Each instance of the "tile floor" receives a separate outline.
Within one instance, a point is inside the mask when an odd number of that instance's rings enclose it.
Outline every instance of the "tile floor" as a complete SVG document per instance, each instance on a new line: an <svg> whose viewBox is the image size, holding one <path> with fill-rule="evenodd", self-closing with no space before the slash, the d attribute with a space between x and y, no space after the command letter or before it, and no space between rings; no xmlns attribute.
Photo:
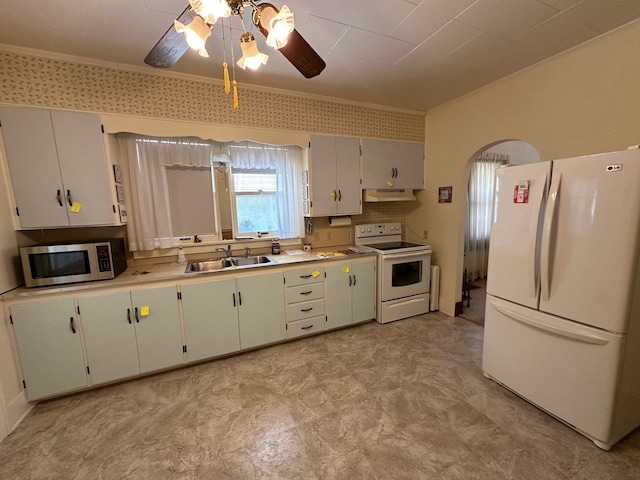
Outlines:
<svg viewBox="0 0 640 480"><path fill-rule="evenodd" d="M481 375L482 327L462 319L434 313L383 325L373 322L256 351L40 403L15 431L0 444L0 479L254 479L554 479L640 479L640 430L633 433L606 453L591 442Z"/></svg>
<svg viewBox="0 0 640 480"><path fill-rule="evenodd" d="M465 319L481 326L484 326L484 318L486 301L486 279L469 282L475 288L470 291L469 305L467 307L467 301L463 301L463 310L460 316Z"/></svg>

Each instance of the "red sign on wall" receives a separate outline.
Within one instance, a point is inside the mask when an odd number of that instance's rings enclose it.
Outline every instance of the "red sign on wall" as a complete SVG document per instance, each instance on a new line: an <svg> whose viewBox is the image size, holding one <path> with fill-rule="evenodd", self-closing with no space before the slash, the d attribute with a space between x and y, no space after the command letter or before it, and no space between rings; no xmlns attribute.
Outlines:
<svg viewBox="0 0 640 480"><path fill-rule="evenodd" d="M529 193L529 181L522 181L514 186L513 203L524 204L528 203Z"/></svg>

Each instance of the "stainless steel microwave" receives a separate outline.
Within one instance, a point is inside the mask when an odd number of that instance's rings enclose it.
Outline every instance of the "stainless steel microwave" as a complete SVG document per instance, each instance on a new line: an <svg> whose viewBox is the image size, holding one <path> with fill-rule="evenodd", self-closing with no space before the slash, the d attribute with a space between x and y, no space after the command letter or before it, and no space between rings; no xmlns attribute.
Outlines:
<svg viewBox="0 0 640 480"><path fill-rule="evenodd" d="M126 269L126 256L123 238L104 241L78 244L62 244L25 247L19 248L26 287L35 287L110 279L114 278Z"/></svg>

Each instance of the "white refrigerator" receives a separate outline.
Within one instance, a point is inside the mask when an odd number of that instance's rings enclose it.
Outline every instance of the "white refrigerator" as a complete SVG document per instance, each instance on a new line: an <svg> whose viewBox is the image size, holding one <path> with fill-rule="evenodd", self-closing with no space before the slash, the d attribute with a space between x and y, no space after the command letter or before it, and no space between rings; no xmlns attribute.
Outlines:
<svg viewBox="0 0 640 480"><path fill-rule="evenodd" d="M629 150L502 168L497 170L490 244L483 353L483 370L486 377L493 379L592 440L600 448L607 450L640 424L640 149Z"/></svg>

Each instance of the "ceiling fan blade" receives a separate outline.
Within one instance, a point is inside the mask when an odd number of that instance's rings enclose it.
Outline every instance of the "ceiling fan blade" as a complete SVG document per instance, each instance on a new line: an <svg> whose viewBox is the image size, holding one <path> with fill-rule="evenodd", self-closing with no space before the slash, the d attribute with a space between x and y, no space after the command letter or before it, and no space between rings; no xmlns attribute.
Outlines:
<svg viewBox="0 0 640 480"><path fill-rule="evenodd" d="M327 65L324 61L301 35L295 28L288 36L287 44L278 50L307 78L311 78L316 76L322 72ZM258 6L258 10L254 12L253 22L266 38L268 34L269 21L280 11L275 7L268 3L262 3Z"/></svg>
<svg viewBox="0 0 640 480"><path fill-rule="evenodd" d="M145 58L144 62L153 67L160 68L171 68L180 59L189 48L183 34L176 31L172 24L167 31ZM180 15L177 19L181 24L189 24L197 14L188 6Z"/></svg>

